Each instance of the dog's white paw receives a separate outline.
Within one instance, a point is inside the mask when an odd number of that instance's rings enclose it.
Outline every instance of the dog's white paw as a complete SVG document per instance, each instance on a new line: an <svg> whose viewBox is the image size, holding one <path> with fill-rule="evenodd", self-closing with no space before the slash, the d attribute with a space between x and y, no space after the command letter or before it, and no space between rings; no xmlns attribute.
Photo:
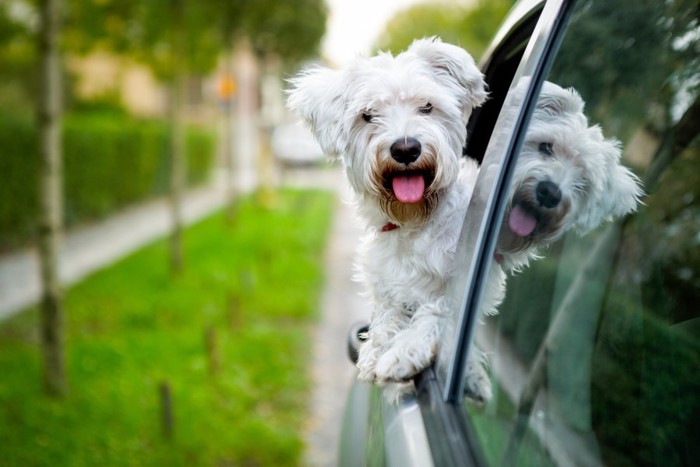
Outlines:
<svg viewBox="0 0 700 467"><path fill-rule="evenodd" d="M465 396L478 404L486 404L492 397L492 387L490 379L486 371L480 362L468 361L465 383Z"/></svg>
<svg viewBox="0 0 700 467"><path fill-rule="evenodd" d="M380 347L373 345L372 341L368 341L359 347L358 360L356 366L359 369L358 378L361 381L369 383L375 383L377 379L375 368L381 351Z"/></svg>
<svg viewBox="0 0 700 467"><path fill-rule="evenodd" d="M375 369L376 376L379 381L388 382L404 382L409 380L431 364L435 354L429 349L420 349L418 346L412 347L400 345L392 347L383 355L378 360Z"/></svg>
<svg viewBox="0 0 700 467"><path fill-rule="evenodd" d="M357 367L359 371L357 376L360 381L372 384L376 382L377 378L374 368L374 365L364 364L358 360Z"/></svg>

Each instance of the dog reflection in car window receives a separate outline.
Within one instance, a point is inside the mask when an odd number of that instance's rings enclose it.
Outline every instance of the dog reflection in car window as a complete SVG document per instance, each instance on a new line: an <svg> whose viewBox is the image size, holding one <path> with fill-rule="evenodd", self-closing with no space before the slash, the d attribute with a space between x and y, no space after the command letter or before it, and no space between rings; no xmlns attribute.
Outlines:
<svg viewBox="0 0 700 467"><path fill-rule="evenodd" d="M629 169L620 164L621 145L616 139L606 139L600 127L589 123L584 113L584 101L573 88L565 89L553 83L545 82L536 104L517 163L510 189L506 210L497 243L484 308L485 314L495 313L505 293L505 276L507 272L517 272L525 267L542 252L544 248L559 239L570 229L584 235L605 222L635 211L642 195L641 182ZM485 358L476 351L469 364L466 385L467 395L480 402L489 399L491 394L490 384L483 368Z"/></svg>
<svg viewBox="0 0 700 467"><path fill-rule="evenodd" d="M559 239L566 232L573 229L582 234L589 232L607 220L635 211L642 193L639 180L630 170L620 164L621 145L616 139L606 139L598 125L589 126L584 112L584 102L575 90L563 88L545 81L534 112L519 156L510 191L510 199L498 241L497 254L502 256L504 266L508 271L526 266L529 260L536 257L541 248Z"/></svg>

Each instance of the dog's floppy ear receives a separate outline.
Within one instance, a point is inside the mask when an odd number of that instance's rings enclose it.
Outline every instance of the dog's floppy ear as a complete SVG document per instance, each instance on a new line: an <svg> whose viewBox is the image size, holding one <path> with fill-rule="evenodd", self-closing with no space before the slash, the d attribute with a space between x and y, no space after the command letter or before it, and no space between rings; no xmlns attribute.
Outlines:
<svg viewBox="0 0 700 467"><path fill-rule="evenodd" d="M408 49L407 52L415 54L428 62L439 78L444 78L450 81L461 90L462 105L466 107L466 115L470 114L472 109L481 105L486 99L487 95L486 86L483 76L477 67L473 58L467 51L457 46L442 42L438 37L415 40Z"/></svg>
<svg viewBox="0 0 700 467"><path fill-rule="evenodd" d="M343 119L345 114L347 85L345 75L342 71L321 67L313 67L300 72L297 76L289 80L291 88L288 92L287 106L298 113L311 128L316 138L327 156L334 158L340 157L344 153L347 143L347 137Z"/></svg>
<svg viewBox="0 0 700 467"><path fill-rule="evenodd" d="M619 141L612 139L600 141L598 150L604 155L603 159L606 163L601 164L596 173L601 186L593 190L591 195L576 220L574 227L582 234L591 231L604 222L636 211L638 205L644 193L639 178L626 167L619 163L621 154ZM599 127L595 126L588 129L601 135L602 140L602 133Z"/></svg>

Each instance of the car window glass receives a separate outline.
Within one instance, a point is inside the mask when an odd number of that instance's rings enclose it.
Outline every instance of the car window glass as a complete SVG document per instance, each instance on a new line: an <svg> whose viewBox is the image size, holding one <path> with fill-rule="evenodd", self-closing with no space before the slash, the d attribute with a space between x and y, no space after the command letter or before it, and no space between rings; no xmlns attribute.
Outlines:
<svg viewBox="0 0 700 467"><path fill-rule="evenodd" d="M481 161L479 177L475 185L458 243L454 273L445 294L449 307L456 312L446 314L442 324L442 337L434 366L438 381L443 389L443 401L458 402L461 398L462 375L466 369L462 358L468 350L474 314L482 291L473 279L478 276L483 266L484 252L492 247L479 247L491 237L486 233L498 223L490 207L494 205L506 178L500 170L510 156L509 148L520 139L514 136L531 98L530 79L540 73L546 51L553 47L560 28L556 13L569 9L564 2L554 0L544 6L527 2L516 7L506 22L512 28L492 54L484 71L492 93L482 112L469 122L468 128L470 135L466 149L466 155ZM484 141L478 142L482 135L491 135L484 154ZM510 92L515 85L522 92Z"/></svg>
<svg viewBox="0 0 700 467"><path fill-rule="evenodd" d="M696 1L632 1L579 1L549 76L543 86L516 165L492 269L503 272L504 285L489 277L497 291L485 299L497 314L482 316L470 355L477 369L467 373L465 414L490 465L691 465L700 455L700 380L700 249L700 58L700 30ZM475 401L469 387L488 383L488 401ZM486 381L474 379L479 367L485 369Z"/></svg>

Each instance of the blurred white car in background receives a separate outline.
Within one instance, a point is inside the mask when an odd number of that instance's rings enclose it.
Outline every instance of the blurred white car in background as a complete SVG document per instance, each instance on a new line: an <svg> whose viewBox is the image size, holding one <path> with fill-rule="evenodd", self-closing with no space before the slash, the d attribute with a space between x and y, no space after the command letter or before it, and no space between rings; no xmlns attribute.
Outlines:
<svg viewBox="0 0 700 467"><path fill-rule="evenodd" d="M271 143L273 154L276 160L285 165L314 165L324 161L325 157L320 146L316 141L309 129L300 122L294 122L292 123L285 123L278 126L273 130Z"/></svg>

